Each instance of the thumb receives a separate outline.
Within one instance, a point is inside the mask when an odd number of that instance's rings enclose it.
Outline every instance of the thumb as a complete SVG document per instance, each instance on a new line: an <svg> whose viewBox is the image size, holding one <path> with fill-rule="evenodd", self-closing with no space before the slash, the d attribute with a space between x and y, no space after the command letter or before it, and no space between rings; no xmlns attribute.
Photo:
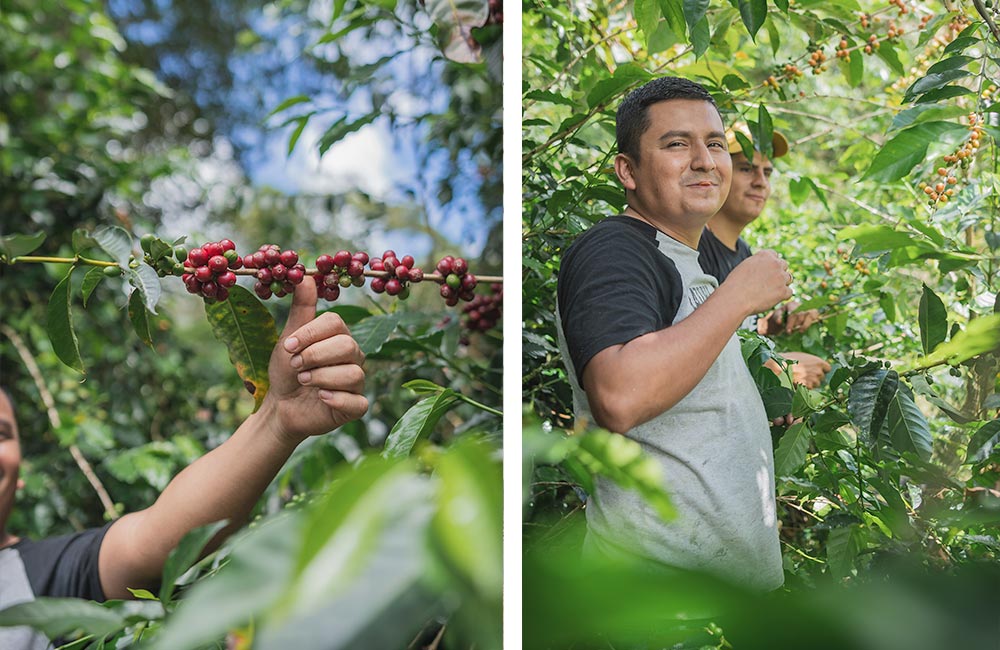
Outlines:
<svg viewBox="0 0 1000 650"><path fill-rule="evenodd" d="M315 317L318 297L316 285L312 277L307 276L301 283L296 286L290 311L284 328L279 339L285 339L304 325L312 321Z"/></svg>

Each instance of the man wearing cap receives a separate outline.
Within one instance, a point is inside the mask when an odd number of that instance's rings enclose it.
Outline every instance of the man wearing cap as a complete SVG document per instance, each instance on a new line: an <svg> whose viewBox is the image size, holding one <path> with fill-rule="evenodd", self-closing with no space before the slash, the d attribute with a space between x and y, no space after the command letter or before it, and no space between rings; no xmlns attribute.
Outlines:
<svg viewBox="0 0 1000 650"><path fill-rule="evenodd" d="M736 124L726 132L733 172L730 192L721 209L709 220L699 242L699 261L703 269L722 283L738 264L752 255L751 249L740 235L747 226L759 217L771 193L770 177L773 172L772 162L759 151L755 151L752 163L746 158L735 132L740 131L749 138L749 133L745 124ZM743 329L754 329L763 335L772 336L782 333L802 332L818 320L818 310L796 311L799 303L792 301L781 305L767 316L759 319L754 314L744 322ZM814 355L802 352L780 353L783 358L796 362L792 365L793 381L809 388L817 388L830 368L829 363ZM784 156L788 151L788 142L781 133L773 131L773 158ZM772 360L768 365L778 374L782 371Z"/></svg>

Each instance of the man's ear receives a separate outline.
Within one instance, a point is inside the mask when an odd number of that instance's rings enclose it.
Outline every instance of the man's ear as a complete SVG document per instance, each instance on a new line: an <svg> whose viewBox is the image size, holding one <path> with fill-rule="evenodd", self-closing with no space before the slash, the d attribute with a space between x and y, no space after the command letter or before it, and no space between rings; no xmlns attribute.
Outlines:
<svg viewBox="0 0 1000 650"><path fill-rule="evenodd" d="M623 186L626 190L633 191L636 189L636 185L634 175L634 169L636 165L628 155L623 153L618 153L614 160L614 167L616 175Z"/></svg>

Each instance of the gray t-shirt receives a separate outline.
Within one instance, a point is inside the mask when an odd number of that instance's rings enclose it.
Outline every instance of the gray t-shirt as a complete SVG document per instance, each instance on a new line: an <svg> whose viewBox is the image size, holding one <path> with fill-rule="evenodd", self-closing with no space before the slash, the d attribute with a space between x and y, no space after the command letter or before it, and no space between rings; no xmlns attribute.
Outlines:
<svg viewBox="0 0 1000 650"><path fill-rule="evenodd" d="M758 391L741 356L739 341L734 332L720 355L694 389L671 409L624 434L637 442L661 465L666 488L678 512L676 519L666 523L635 491L623 489L607 479L599 479L587 508L588 546L609 555L634 554L679 568L706 572L754 589L771 590L782 585L783 576L775 507L773 459L769 425ZM676 304L675 313L667 315L667 327L687 317L715 291L718 282L700 268L696 251L635 220L640 226L616 218L594 227L601 245L592 247L585 232L567 252L560 270L559 303L559 344L569 371L577 417L593 420L574 365L581 339L603 341L606 348L658 329L650 325L647 331L630 331L616 343L613 332L595 332L605 319L589 319L585 338L569 320L582 315L573 306L587 303L588 282L573 280L577 264L600 271L601 284L644 287L644 295L667 284L680 291L679 301L659 300L663 304ZM625 290L601 298L606 309L614 309L615 294L619 293L635 307ZM663 266L635 262L665 255L671 264ZM637 277L636 268L660 269L650 277ZM609 247L608 234L621 229L621 239ZM643 320L652 324L664 318L662 313ZM637 227L645 234L641 239L634 237ZM614 264L614 260L629 260L628 265Z"/></svg>

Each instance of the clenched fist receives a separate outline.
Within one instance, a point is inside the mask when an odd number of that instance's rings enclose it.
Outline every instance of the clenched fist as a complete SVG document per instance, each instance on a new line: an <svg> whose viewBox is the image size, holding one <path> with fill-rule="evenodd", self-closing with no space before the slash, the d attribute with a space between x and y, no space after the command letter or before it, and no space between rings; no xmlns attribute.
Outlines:
<svg viewBox="0 0 1000 650"><path fill-rule="evenodd" d="M792 292L789 286L792 280L791 274L788 270L788 263L771 250L762 250L741 262L727 277L721 288L726 288L736 299L744 302L747 315L768 311L777 304L791 297Z"/></svg>

